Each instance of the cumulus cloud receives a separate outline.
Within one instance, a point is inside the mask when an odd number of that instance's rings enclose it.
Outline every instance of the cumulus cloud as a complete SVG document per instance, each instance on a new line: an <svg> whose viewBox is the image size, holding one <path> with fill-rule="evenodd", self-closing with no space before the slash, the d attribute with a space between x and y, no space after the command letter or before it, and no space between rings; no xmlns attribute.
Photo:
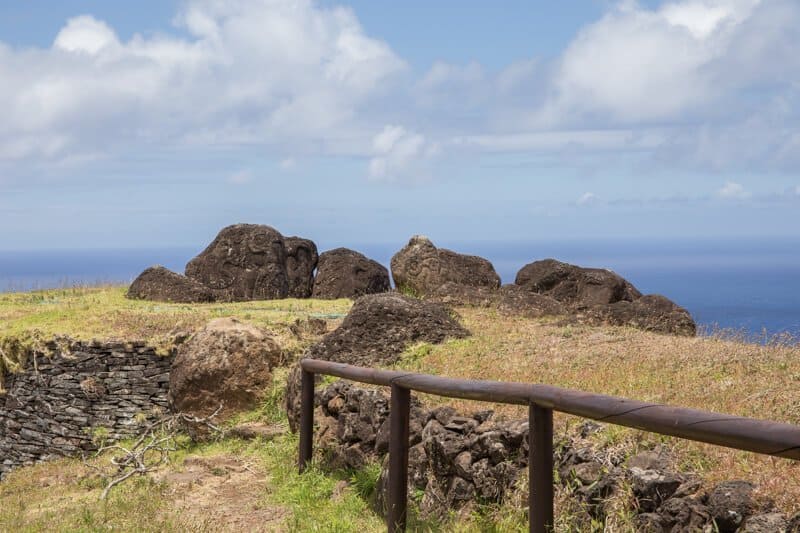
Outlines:
<svg viewBox="0 0 800 533"><path fill-rule="evenodd" d="M15 49L0 43L0 107L0 161L84 160L143 145L242 146L269 152L272 157L342 154L364 157L367 176L377 180L419 175L438 150L571 154L560 159L569 165L573 154L602 152L608 156L656 158L660 167L724 170L793 170L800 166L800 4L793 0L667 0L654 7L631 0L620 1L594 22L583 27L555 60L531 57L494 69L473 61L461 65L439 60L415 80L406 64L379 36L367 35L353 10L307 0L186 0L173 21L180 31L152 36L135 35L124 42L107 23L85 14L68 20L47 49Z"/></svg>
<svg viewBox="0 0 800 533"><path fill-rule="evenodd" d="M15 50L0 44L0 99L6 109L0 128L0 158L52 157L69 153L107 149L109 144L134 142L277 143L346 137L359 127L357 117L366 102L384 89L391 78L405 70L406 64L384 42L366 35L353 12L345 7L321 8L309 0L242 0L219 2L212 0L189 0L174 21L189 35L135 36L123 43L106 23L87 15L70 19L57 35L50 49Z"/></svg>
<svg viewBox="0 0 800 533"><path fill-rule="evenodd" d="M748 199L751 195L741 184L729 181L724 184L724 186L717 191L719 197L727 199Z"/></svg>
<svg viewBox="0 0 800 533"><path fill-rule="evenodd" d="M553 81L552 94L542 113L542 119L547 122L584 119L594 116L625 123L669 119L674 119L676 114L703 107L708 101L726 89L713 72L714 63L729 54L740 24L750 16L761 0L686 0L678 2L668 2L653 11L634 2L622 2L597 22L584 28L566 50L560 61Z"/></svg>
<svg viewBox="0 0 800 533"><path fill-rule="evenodd" d="M373 156L369 163L369 174L372 179L379 180L389 180L407 176L413 179L420 179L426 176L420 175L422 163L434 156L438 150L437 146L428 142L424 136L418 133L406 130L404 127L396 125L388 125L373 138ZM413 171L417 171L417 175L413 175Z"/></svg>

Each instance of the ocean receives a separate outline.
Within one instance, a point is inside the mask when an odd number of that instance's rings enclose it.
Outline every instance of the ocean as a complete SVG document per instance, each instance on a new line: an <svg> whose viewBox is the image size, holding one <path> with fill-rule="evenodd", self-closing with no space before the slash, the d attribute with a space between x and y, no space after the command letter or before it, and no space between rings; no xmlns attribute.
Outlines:
<svg viewBox="0 0 800 533"><path fill-rule="evenodd" d="M688 309L704 333L727 329L742 334L755 341L764 341L782 333L800 340L800 239L739 239L735 240L655 241L611 240L498 242L436 242L438 246L481 256L491 260L505 284L513 282L517 271L527 262L550 257L583 266L610 268L630 281L644 293L660 293ZM203 247L192 248L24 251L0 251L0 292L18 291L101 283L130 283L147 265L160 264L179 272ZM391 257L405 242L352 244L342 242L318 243L320 250L346 245L388 266Z"/></svg>

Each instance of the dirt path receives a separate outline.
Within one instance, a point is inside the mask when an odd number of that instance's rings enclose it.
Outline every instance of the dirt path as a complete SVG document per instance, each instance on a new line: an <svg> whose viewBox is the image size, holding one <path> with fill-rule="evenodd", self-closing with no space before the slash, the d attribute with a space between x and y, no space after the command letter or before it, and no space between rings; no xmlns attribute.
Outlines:
<svg viewBox="0 0 800 533"><path fill-rule="evenodd" d="M267 474L242 459L228 455L211 456L193 456L186 458L181 468L161 474L158 479L167 485L170 514L176 514L200 531L261 531L278 532L288 530L285 526L286 511L280 507L264 505L263 496L268 479Z"/></svg>

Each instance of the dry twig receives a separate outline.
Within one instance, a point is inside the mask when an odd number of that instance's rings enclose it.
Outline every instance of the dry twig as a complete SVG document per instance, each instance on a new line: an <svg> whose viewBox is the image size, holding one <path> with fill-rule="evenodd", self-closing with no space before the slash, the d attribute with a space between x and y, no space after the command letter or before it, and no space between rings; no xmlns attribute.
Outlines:
<svg viewBox="0 0 800 533"><path fill-rule="evenodd" d="M181 431L183 424L190 424L196 426L206 426L213 434L223 434L222 429L211 421L223 410L221 404L215 412L206 417L198 417L182 413L176 413L159 418L144 428L139 437L129 449L116 443L100 447L95 454L99 455L111 449L122 453L112 455L110 462L117 468L117 475L109 481L101 494L100 499L105 500L113 488L136 475L144 475L169 462L169 453L177 450L176 438Z"/></svg>

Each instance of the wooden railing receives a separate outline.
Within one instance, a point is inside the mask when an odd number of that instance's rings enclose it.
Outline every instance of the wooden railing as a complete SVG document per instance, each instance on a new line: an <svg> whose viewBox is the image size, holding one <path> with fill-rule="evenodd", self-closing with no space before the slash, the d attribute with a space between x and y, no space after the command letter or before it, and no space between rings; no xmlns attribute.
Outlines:
<svg viewBox="0 0 800 533"><path fill-rule="evenodd" d="M800 426L643 402L537 384L456 379L423 374L358 367L340 363L305 358L300 364L302 369L299 467L302 473L312 457L314 397L314 374L323 374L369 384L391 387L390 414L388 501L387 525L390 532L404 531L406 526L410 396L412 390L446 397L529 406L529 520L531 533L552 531L554 520L553 495L553 411L560 412L661 434L800 461Z"/></svg>

